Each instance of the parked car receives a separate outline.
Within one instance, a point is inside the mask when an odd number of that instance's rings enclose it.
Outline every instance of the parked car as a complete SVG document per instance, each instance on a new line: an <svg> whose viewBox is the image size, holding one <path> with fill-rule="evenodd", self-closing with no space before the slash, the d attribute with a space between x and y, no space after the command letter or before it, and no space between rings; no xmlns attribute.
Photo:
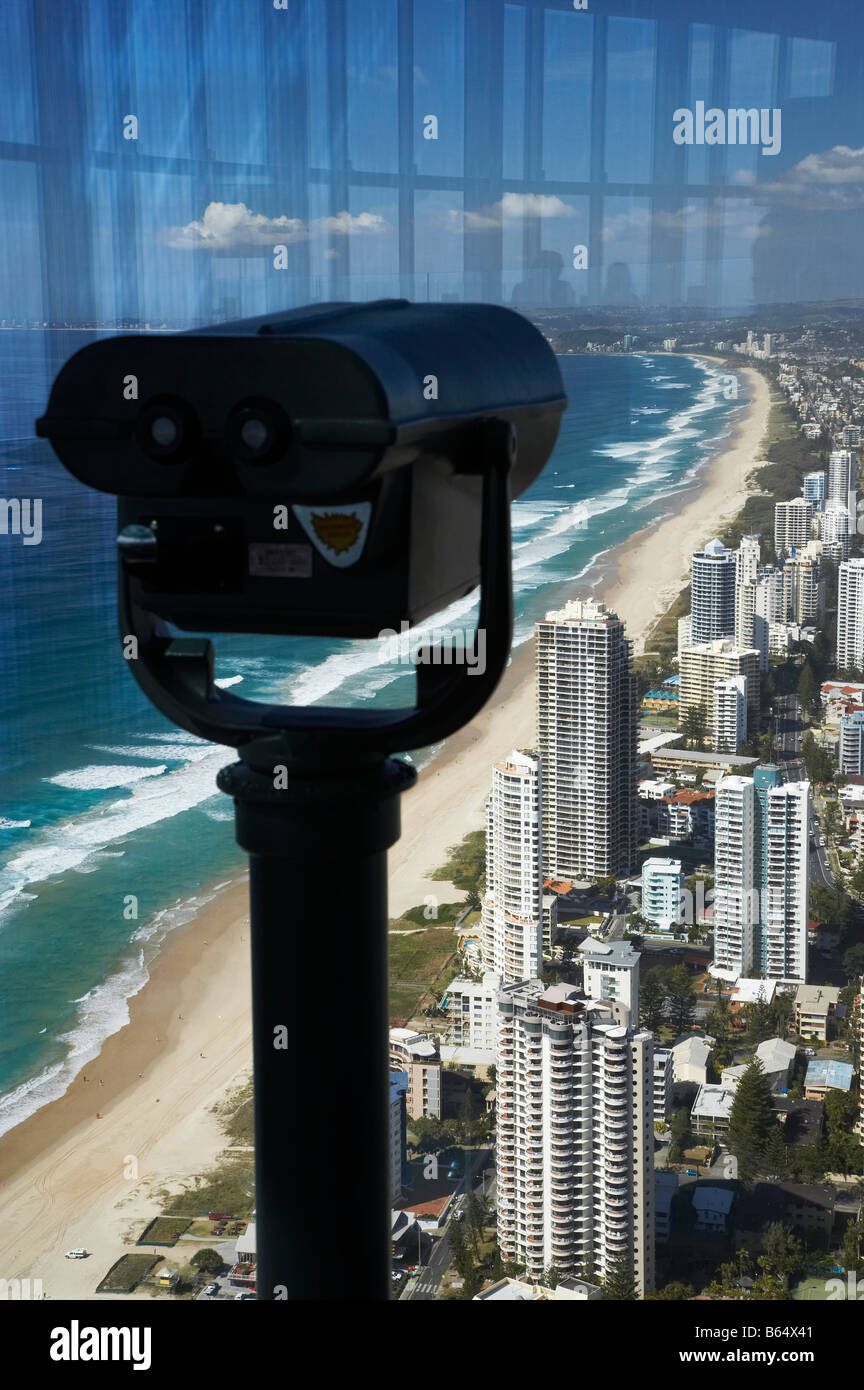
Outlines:
<svg viewBox="0 0 864 1390"><path fill-rule="evenodd" d="M803 1050L803 1054L808 1057L812 1058L816 1056L816 1050L810 1047L805 1047Z"/></svg>
<svg viewBox="0 0 864 1390"><path fill-rule="evenodd" d="M216 1295L219 1291L219 1285L214 1282L206 1285L203 1291L205 1295L212 1297Z"/></svg>
<svg viewBox="0 0 864 1390"><path fill-rule="evenodd" d="M65 1258L70 1259L81 1259L89 1257L89 1252L84 1248L80 1247L69 1250L65 1254Z"/></svg>
<svg viewBox="0 0 864 1390"><path fill-rule="evenodd" d="M690 1169L685 1170L685 1176L694 1176L698 1177L698 1170Z"/></svg>

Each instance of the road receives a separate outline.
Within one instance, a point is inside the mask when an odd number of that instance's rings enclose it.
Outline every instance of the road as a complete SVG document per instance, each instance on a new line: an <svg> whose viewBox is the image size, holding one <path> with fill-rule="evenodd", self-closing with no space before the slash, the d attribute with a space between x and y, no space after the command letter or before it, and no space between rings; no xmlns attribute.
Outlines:
<svg viewBox="0 0 864 1390"><path fill-rule="evenodd" d="M779 761L796 760L800 755L804 726L801 709L796 698L791 695L781 695L774 698L774 742ZM789 780L801 780L800 772L794 777L790 775Z"/></svg>
<svg viewBox="0 0 864 1390"><path fill-rule="evenodd" d="M427 1263L407 1285L400 1298L406 1301L432 1301L437 1298L443 1277L451 1263L451 1249L449 1239L449 1230L456 1213L461 1211L464 1201L463 1195L453 1204L452 1213L439 1238L435 1241ZM465 1191L470 1190L475 1175L492 1166L492 1148L480 1151L465 1184ZM486 1186L486 1196L494 1201L495 1184L494 1179Z"/></svg>

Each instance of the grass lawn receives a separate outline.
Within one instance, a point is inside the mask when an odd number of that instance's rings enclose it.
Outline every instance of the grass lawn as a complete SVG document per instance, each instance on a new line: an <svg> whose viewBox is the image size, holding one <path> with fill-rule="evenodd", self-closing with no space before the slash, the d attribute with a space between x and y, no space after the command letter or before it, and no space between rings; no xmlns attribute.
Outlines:
<svg viewBox="0 0 864 1390"><path fill-rule="evenodd" d="M149 1223L138 1238L136 1244L165 1245L172 1245L189 1229L190 1221L181 1217L159 1216Z"/></svg>
<svg viewBox="0 0 864 1390"><path fill-rule="evenodd" d="M121 1293L132 1292L160 1260L152 1255L147 1255L143 1254L126 1254L109 1270L97 1287L96 1292Z"/></svg>
<svg viewBox="0 0 864 1390"><path fill-rule="evenodd" d="M401 1025L413 1016L429 993L430 988L438 983L454 955L455 940L452 926L430 927L412 935L396 935L392 930L389 939L390 962L389 967L390 1011L391 1024ZM398 930L403 926L401 920L390 925Z"/></svg>

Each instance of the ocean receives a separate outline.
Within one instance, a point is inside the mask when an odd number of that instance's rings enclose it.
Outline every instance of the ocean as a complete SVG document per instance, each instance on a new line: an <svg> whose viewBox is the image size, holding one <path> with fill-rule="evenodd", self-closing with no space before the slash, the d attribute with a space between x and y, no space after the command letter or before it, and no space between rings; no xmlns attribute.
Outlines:
<svg viewBox="0 0 864 1390"><path fill-rule="evenodd" d="M114 499L90 493L66 475L46 443L32 439L32 420L43 411L51 381L64 360L96 334L0 330L0 497L42 499L42 543L26 546L21 536L0 536L0 1134L64 1091L79 1068L96 1055L104 1039L128 1021L128 1000L147 981L149 964L170 932L246 868L234 839L231 803L215 789L215 773L234 757L174 728L147 703L127 671L116 634ZM667 514L733 428L743 401L726 399L727 378L710 365L684 356L634 354L625 356L563 356L560 361L570 404L548 468L513 509L516 643L527 640L538 617L579 588L598 583L597 559L637 530ZM250 698L280 698L295 702L405 704L414 670L382 664L377 643L230 636L217 638L217 677ZM434 625L464 627L472 621L472 599L453 605Z"/></svg>

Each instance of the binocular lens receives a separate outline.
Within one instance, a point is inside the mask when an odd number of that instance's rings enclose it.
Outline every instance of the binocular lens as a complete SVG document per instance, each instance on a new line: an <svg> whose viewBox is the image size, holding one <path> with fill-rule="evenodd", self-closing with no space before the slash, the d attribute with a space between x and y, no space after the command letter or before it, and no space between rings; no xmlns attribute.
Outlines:
<svg viewBox="0 0 864 1390"><path fill-rule="evenodd" d="M235 456L245 462L253 464L269 464L283 454L290 443L291 427L287 415L274 401L250 400L237 406L232 412L227 423L226 432Z"/></svg>
<svg viewBox="0 0 864 1390"><path fill-rule="evenodd" d="M197 419L190 407L183 401L163 398L152 400L141 409L135 428L136 440L145 453L159 462L174 463L186 458L192 449L199 435Z"/></svg>
<svg viewBox="0 0 864 1390"><path fill-rule="evenodd" d="M176 422L167 416L158 416L151 425L151 435L156 444L162 448L170 448L177 441L179 433Z"/></svg>
<svg viewBox="0 0 864 1390"><path fill-rule="evenodd" d="M242 425L240 435L243 442L250 451L258 452L270 443L270 432L265 422L254 417L250 417Z"/></svg>

